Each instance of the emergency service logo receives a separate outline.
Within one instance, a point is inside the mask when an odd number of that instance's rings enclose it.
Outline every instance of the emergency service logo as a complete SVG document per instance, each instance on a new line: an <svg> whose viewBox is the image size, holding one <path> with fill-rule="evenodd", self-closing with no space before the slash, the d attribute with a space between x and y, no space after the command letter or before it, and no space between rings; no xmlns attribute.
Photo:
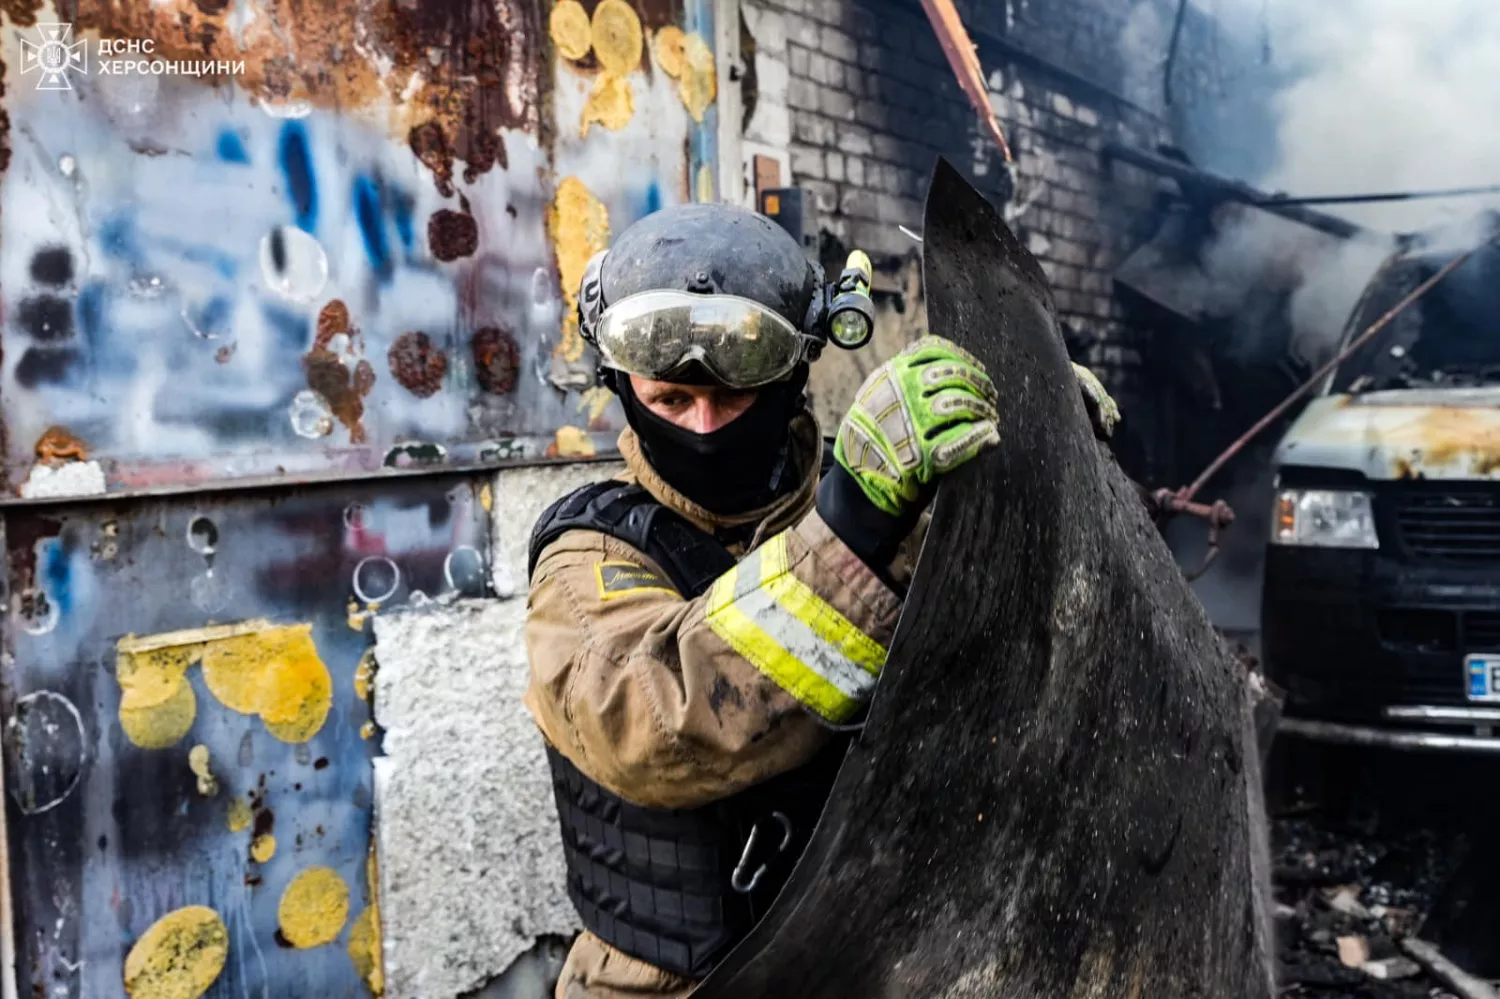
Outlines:
<svg viewBox="0 0 1500 999"><path fill-rule="evenodd" d="M87 50L85 41L72 42L73 25L66 23L38 24L34 29L35 39L20 38L21 72L23 76L34 71L40 73L36 90L73 90L68 74L73 71L87 74Z"/></svg>
<svg viewBox="0 0 1500 999"><path fill-rule="evenodd" d="M181 60L161 57L153 40L144 38L97 39L93 75L98 77L133 75L202 77L214 78L235 77L245 74L245 60L197 59ZM35 72L40 74L36 90L69 91L74 89L70 73L89 74L87 40L73 41L73 25L68 23L37 24L31 35L20 37L21 75Z"/></svg>

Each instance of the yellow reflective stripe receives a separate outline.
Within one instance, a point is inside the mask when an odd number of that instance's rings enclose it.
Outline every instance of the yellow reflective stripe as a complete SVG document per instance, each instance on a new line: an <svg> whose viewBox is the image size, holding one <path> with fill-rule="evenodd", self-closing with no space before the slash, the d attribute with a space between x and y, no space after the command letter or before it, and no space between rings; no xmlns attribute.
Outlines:
<svg viewBox="0 0 1500 999"><path fill-rule="evenodd" d="M790 571L787 539L784 533L774 537L763 546L761 585L787 612L807 626L820 640L836 647L843 656L873 674L878 675L887 657L887 650L856 627L834 607L819 596L805 583Z"/></svg>
<svg viewBox="0 0 1500 999"><path fill-rule="evenodd" d="M709 627L737 653L766 675L800 702L824 718L835 723L846 721L858 708L864 699L850 696L801 661L752 620L735 603L724 603L707 620Z"/></svg>
<svg viewBox="0 0 1500 999"><path fill-rule="evenodd" d="M847 720L870 695L887 650L864 634L790 572L787 538L778 534L739 565L716 580L707 595L706 622L715 634L799 701L832 722Z"/></svg>

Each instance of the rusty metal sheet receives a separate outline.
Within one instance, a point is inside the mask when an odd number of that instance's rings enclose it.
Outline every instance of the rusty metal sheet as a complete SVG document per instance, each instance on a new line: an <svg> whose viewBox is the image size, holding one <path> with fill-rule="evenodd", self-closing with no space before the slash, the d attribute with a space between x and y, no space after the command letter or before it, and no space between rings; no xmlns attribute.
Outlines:
<svg viewBox="0 0 1500 999"><path fill-rule="evenodd" d="M488 590L490 487L484 478L440 477L273 492L93 504L10 514L5 521L9 595L3 675L6 821L20 988L27 995L118 996L124 976L172 964L169 945L188 929L217 919L227 959L208 996L360 996L370 944L371 759L378 751L361 663L370 644L368 614ZM163 994L141 986L137 997Z"/></svg>
<svg viewBox="0 0 1500 999"><path fill-rule="evenodd" d="M86 0L59 26L21 2L6 38L4 117L0 124L0 306L4 317L0 389L6 497L73 496L292 475L370 476L411 461L414 449L441 465L571 456L610 449L623 419L609 395L591 387L593 361L572 324L572 292L587 256L635 219L664 205L716 196L716 108L712 9L708 0L498 0L382 0L355 8L274 1L118 4ZM582 17L583 39L564 56L556 8Z"/></svg>

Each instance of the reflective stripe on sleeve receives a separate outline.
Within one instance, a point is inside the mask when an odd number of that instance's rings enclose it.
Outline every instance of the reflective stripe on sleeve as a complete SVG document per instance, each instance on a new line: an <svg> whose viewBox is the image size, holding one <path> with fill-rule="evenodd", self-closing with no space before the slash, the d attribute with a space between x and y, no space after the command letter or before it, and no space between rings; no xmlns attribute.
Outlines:
<svg viewBox="0 0 1500 999"><path fill-rule="evenodd" d="M786 535L780 533L715 582L709 593L706 620L711 630L789 693L830 722L846 721L869 698L886 657L886 649L861 631L790 571Z"/></svg>

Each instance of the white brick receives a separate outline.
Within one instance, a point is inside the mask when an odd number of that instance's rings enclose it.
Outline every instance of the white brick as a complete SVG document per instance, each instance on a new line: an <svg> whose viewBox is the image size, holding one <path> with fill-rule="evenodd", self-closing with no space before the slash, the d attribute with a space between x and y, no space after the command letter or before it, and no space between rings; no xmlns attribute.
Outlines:
<svg viewBox="0 0 1500 999"><path fill-rule="evenodd" d="M783 60L757 52L755 62L758 100L783 105L787 104L789 76L788 66Z"/></svg>
<svg viewBox="0 0 1500 999"><path fill-rule="evenodd" d="M855 185L862 185L866 182L865 167L863 161L854 156L848 156L845 163L845 171L848 182Z"/></svg>
<svg viewBox="0 0 1500 999"><path fill-rule="evenodd" d="M825 174L828 180L835 182L843 182L845 178L845 165L844 158L841 154L834 152L828 152L825 156Z"/></svg>
<svg viewBox="0 0 1500 999"><path fill-rule="evenodd" d="M1070 119L1074 117L1074 108L1072 102L1067 98L1059 93L1052 96L1052 107L1055 113L1062 117Z"/></svg>
<svg viewBox="0 0 1500 999"><path fill-rule="evenodd" d="M837 134L837 146L842 152L858 155L870 155L873 151L873 144L870 135L863 129L853 126L846 126L840 125Z"/></svg>
<svg viewBox="0 0 1500 999"><path fill-rule="evenodd" d="M745 2L740 5L750 33L755 40L757 51L780 56L786 52L787 38L784 17L781 12L761 7L755 3Z"/></svg>
<svg viewBox="0 0 1500 999"><path fill-rule="evenodd" d="M746 130L746 138L780 149L785 149L791 141L791 115L786 107L764 102L758 102Z"/></svg>
<svg viewBox="0 0 1500 999"><path fill-rule="evenodd" d="M1075 108L1075 114L1076 120L1085 125L1091 127L1097 127L1100 121L1098 113L1089 107L1080 105Z"/></svg>

